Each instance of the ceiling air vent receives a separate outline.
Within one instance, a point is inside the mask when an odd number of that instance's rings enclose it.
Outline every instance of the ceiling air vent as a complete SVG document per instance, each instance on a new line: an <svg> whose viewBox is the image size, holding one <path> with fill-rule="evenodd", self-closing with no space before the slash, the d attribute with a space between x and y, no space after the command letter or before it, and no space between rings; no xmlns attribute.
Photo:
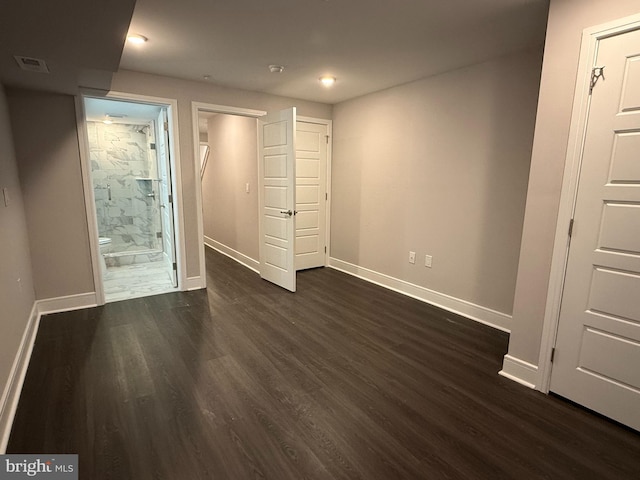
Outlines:
<svg viewBox="0 0 640 480"><path fill-rule="evenodd" d="M28 71L43 73L49 73L49 70L47 66L45 61L40 59L30 57L20 56L13 56L21 69Z"/></svg>

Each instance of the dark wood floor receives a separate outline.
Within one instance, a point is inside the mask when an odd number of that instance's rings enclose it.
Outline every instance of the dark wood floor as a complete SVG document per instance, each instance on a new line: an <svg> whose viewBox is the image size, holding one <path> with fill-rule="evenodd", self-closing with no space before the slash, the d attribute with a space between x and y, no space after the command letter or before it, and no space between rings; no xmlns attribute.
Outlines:
<svg viewBox="0 0 640 480"><path fill-rule="evenodd" d="M529 479L640 479L640 435L610 422L562 400L532 391L497 375L508 344L508 335L327 268L299 273L299 291L293 295L260 279L257 275L221 255L207 251L208 289L115 303L98 308L46 316L42 320L7 452L34 453L79 453L81 479L279 479Z"/></svg>

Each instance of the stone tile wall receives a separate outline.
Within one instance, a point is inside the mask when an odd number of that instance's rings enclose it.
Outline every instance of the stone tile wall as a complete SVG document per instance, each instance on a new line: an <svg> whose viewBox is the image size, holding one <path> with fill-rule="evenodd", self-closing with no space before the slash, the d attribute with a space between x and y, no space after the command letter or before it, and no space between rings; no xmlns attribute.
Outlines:
<svg viewBox="0 0 640 480"><path fill-rule="evenodd" d="M99 122L87 122L93 183L95 196L99 236L112 238L111 253L157 250L162 248L161 240L157 236L157 232L161 232L156 161L154 151L149 148L149 139L150 125L139 125L115 123L110 125ZM109 200L109 188L112 194Z"/></svg>

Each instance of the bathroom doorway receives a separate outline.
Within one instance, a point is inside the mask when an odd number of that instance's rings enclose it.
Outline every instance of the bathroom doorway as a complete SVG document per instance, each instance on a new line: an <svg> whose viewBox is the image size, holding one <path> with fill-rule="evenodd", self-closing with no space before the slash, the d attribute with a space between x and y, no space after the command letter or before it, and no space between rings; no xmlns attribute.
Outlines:
<svg viewBox="0 0 640 480"><path fill-rule="evenodd" d="M176 243L176 219L174 201L174 164L171 153L170 108L166 105L113 98L84 96L83 101L88 180L87 203L93 207L92 212L97 233L92 243L99 253L94 256L94 275L97 293L101 290L105 303L176 291L179 287L178 265Z"/></svg>

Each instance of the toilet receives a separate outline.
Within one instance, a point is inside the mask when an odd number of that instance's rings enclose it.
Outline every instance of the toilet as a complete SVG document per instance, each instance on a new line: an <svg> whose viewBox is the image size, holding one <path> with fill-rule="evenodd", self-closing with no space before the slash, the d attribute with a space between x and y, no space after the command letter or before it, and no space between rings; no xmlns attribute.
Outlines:
<svg viewBox="0 0 640 480"><path fill-rule="evenodd" d="M111 238L105 237L99 237L100 262L103 272L106 272L107 266L105 260L105 255L111 252L111 242L112 242Z"/></svg>

